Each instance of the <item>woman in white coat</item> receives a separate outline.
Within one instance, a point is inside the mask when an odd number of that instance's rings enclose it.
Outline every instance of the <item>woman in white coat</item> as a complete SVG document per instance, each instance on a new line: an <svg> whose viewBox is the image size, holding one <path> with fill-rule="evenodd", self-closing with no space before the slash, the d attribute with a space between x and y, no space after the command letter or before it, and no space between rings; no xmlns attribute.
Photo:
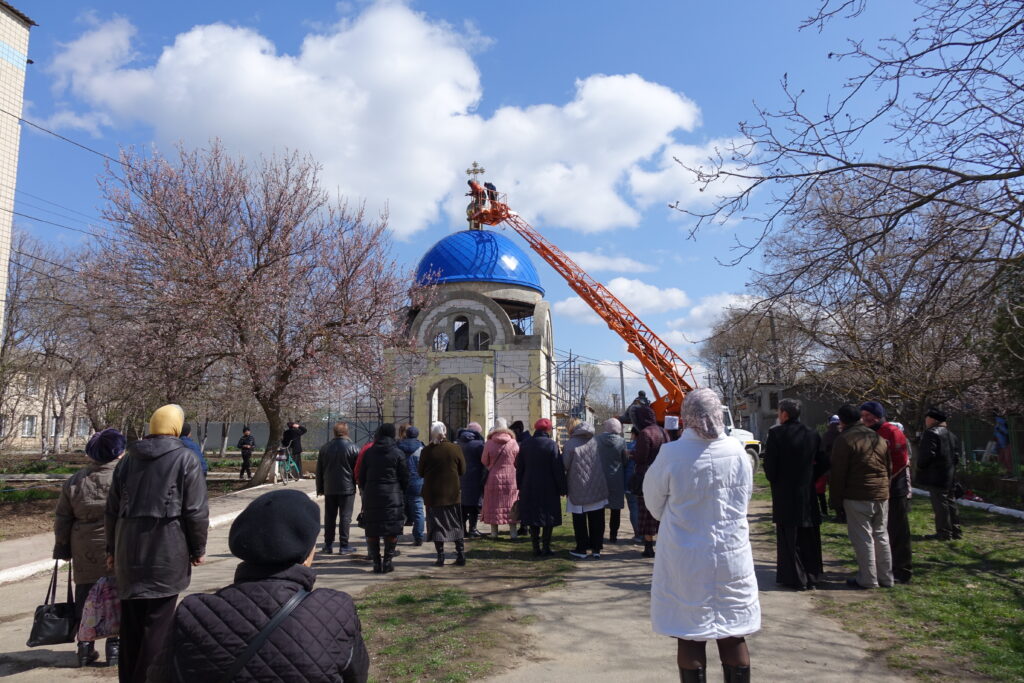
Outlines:
<svg viewBox="0 0 1024 683"><path fill-rule="evenodd" d="M686 396L682 411L683 433L677 441L664 444L643 482L644 498L651 514L661 522L651 593L651 615L653 631L679 639L677 658L681 681L705 681L706 641L716 640L727 683L750 681L750 658L744 637L760 629L760 609L747 521L747 506L752 492L753 476L749 461L739 441L725 436L720 397L710 389L697 389Z"/></svg>

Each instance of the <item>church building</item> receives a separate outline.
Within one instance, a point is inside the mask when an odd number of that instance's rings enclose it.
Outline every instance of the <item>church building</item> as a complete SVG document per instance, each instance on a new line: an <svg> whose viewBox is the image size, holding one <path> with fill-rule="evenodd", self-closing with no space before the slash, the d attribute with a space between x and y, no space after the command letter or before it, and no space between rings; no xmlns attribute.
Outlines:
<svg viewBox="0 0 1024 683"><path fill-rule="evenodd" d="M428 306L410 314L409 333L421 353L394 356L410 384L384 406L384 421L409 422L419 426L425 440L431 421L442 421L451 435L474 420L488 432L496 417L522 421L531 431L533 422L542 417L554 418L554 350L551 311L533 263L524 251L506 235L470 222L470 228L444 237L426 252L415 271L418 281L435 284L436 294Z"/></svg>

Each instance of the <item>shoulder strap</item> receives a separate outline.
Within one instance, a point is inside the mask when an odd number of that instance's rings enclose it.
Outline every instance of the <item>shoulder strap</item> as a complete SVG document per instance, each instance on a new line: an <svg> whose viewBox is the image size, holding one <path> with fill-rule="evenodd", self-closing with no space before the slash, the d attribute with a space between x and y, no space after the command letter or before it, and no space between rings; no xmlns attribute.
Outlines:
<svg viewBox="0 0 1024 683"><path fill-rule="evenodd" d="M300 588L283 606L279 608L270 620L257 635L242 654L238 656L229 669L220 679L220 683L230 683L234 678L251 659L276 629L309 594L306 590Z"/></svg>

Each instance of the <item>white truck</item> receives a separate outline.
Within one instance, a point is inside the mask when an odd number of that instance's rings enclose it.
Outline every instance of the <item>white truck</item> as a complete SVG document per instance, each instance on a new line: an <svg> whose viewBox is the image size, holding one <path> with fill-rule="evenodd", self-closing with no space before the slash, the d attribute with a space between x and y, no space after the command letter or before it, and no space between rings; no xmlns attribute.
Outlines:
<svg viewBox="0 0 1024 683"><path fill-rule="evenodd" d="M761 447L760 441L756 440L750 431L736 427L733 420L730 409L723 406L723 415L726 433L729 436L739 441L749 456L753 470L756 474L760 465Z"/></svg>

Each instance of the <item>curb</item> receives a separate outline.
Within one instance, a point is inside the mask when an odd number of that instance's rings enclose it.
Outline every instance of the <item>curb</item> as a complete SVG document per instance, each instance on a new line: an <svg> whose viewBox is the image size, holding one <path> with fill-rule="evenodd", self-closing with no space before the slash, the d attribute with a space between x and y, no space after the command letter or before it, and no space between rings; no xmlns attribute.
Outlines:
<svg viewBox="0 0 1024 683"><path fill-rule="evenodd" d="M50 571L54 560L50 558L20 565L0 571L0 585L16 582L44 572ZM228 524L241 514L244 509L218 515L210 518L208 526L212 529ZM276 486L268 483L244 490L248 491ZM311 500L316 501L315 491L307 494ZM59 559L58 566L62 567L68 563ZM225 495L237 495L240 491Z"/></svg>
<svg viewBox="0 0 1024 683"><path fill-rule="evenodd" d="M1013 517L1019 519L1024 520L1024 511L1010 508L1001 507L993 504L963 499L956 499L956 503L961 506L979 509L988 512ZM930 496L930 492L916 488L911 488L914 494L926 497Z"/></svg>

